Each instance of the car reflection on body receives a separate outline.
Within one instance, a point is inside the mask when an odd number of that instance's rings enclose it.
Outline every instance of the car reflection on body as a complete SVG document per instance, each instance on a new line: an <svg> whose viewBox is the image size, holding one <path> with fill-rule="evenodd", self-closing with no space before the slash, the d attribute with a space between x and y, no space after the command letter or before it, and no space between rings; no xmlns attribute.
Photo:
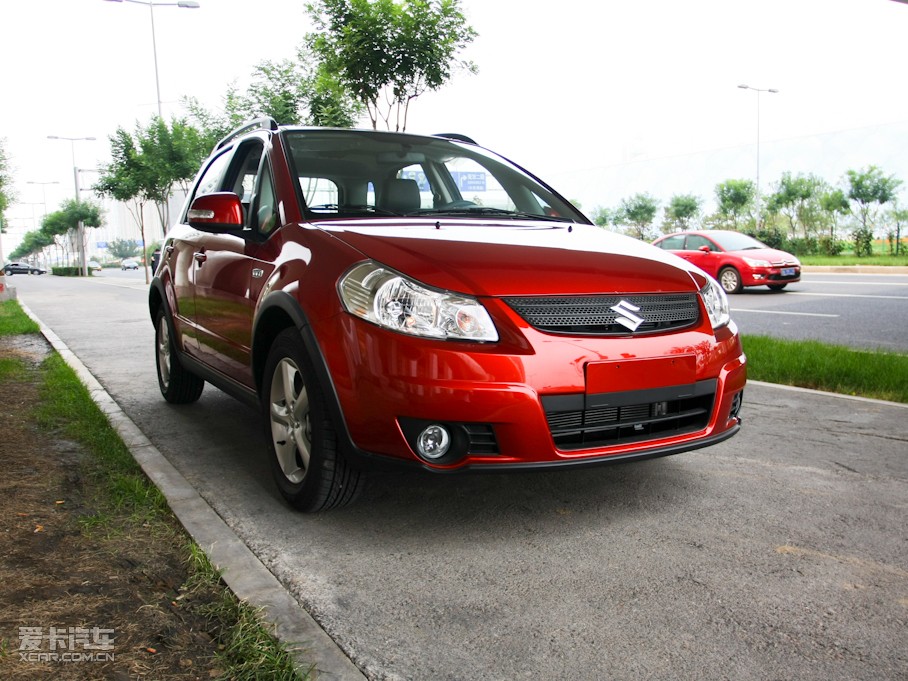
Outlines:
<svg viewBox="0 0 908 681"><path fill-rule="evenodd" d="M772 248L752 237L738 232L722 230L711 230L671 234L655 240L652 245L672 252L698 267L719 281L726 293L738 293L745 287L765 286L774 291L782 291L788 284L800 281L801 263L793 254Z"/></svg>

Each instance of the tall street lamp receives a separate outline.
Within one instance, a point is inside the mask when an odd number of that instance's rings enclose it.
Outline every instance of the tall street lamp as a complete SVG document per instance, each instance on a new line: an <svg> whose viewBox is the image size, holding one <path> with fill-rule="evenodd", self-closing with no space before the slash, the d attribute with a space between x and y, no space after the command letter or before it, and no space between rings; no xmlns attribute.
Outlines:
<svg viewBox="0 0 908 681"><path fill-rule="evenodd" d="M154 20L154 7L165 6L175 6L179 8L196 9L200 7L199 3L193 0L180 0L177 2L155 2L140 0L106 0L112 2L126 2L149 6L152 37L155 76L157 100L158 116L163 119L162 108L162 104L159 79L158 61L157 57L155 27Z"/></svg>
<svg viewBox="0 0 908 681"><path fill-rule="evenodd" d="M96 137L71 137L50 135L46 138L53 140L63 140L70 141L71 147L73 166L75 197L77 203L81 201L80 195L79 178L79 171L76 164L75 151L75 141L95 141ZM87 264L85 248L84 231L84 226L80 220L78 227L79 250L80 260L81 276L87 276Z"/></svg>
<svg viewBox="0 0 908 681"><path fill-rule="evenodd" d="M755 193L756 209L756 217L757 227L760 227L761 211L760 167L760 93L764 92L776 94L779 90L771 88L766 89L756 88L742 83L738 88L756 92L757 129L756 148L756 189Z"/></svg>

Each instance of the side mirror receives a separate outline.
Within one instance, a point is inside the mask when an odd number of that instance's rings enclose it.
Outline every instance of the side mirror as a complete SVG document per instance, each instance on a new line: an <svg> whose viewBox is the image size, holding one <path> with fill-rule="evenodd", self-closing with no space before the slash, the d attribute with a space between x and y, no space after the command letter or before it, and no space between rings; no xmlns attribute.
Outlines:
<svg viewBox="0 0 908 681"><path fill-rule="evenodd" d="M705 253L709 253L711 252L711 248L707 245L702 245L698 250Z"/></svg>
<svg viewBox="0 0 908 681"><path fill-rule="evenodd" d="M242 231L244 227L243 207L238 196L231 192L218 192L200 196L194 199L187 213L187 220L190 226L201 231L212 232L233 232Z"/></svg>

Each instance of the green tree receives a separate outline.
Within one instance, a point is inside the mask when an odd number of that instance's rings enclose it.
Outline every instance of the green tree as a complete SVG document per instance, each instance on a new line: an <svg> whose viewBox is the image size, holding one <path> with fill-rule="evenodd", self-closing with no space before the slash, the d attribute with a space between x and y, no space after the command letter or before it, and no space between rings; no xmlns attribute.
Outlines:
<svg viewBox="0 0 908 681"><path fill-rule="evenodd" d="M108 243L107 249L109 254L115 258L123 259L135 257L141 253L141 245L134 240L128 239L114 239Z"/></svg>
<svg viewBox="0 0 908 681"><path fill-rule="evenodd" d="M59 210L50 213L43 217L41 231L42 237L35 240L35 243L44 243L42 247L53 244L62 250L66 263L71 264L73 254L79 252L80 223L87 228L96 228L103 225L103 216L100 206L90 201L80 201L74 198L63 202Z"/></svg>
<svg viewBox="0 0 908 681"><path fill-rule="evenodd" d="M815 236L821 222L820 214L819 194L825 184L823 180L813 175L800 175L794 176L789 172L785 172L777 184L775 192L768 197L767 208L771 213L781 213L788 222L789 234L791 238L802 236L806 239Z"/></svg>
<svg viewBox="0 0 908 681"><path fill-rule="evenodd" d="M307 44L327 73L335 74L340 84L367 109L374 130L381 119L390 130L392 116L395 130L405 131L410 102L428 90L437 90L449 80L456 69L476 73L476 64L456 57L476 36L474 29L468 25L457 0L317 0L306 6L316 30L306 36Z"/></svg>
<svg viewBox="0 0 908 681"><path fill-rule="evenodd" d="M593 210L592 217L594 224L601 227L607 227L613 224L613 211L606 207L598 206Z"/></svg>
<svg viewBox="0 0 908 681"><path fill-rule="evenodd" d="M755 197L755 187L753 181L741 179L730 179L716 185L715 192L718 208L718 216L724 224L738 231L740 219L753 207Z"/></svg>
<svg viewBox="0 0 908 681"><path fill-rule="evenodd" d="M209 151L207 141L197 129L181 120L173 120L169 126L160 117L154 117L146 128L138 124L134 136L121 127L110 138L112 160L102 171L100 178L93 188L97 193L125 203L140 230L143 252L146 245L145 207L150 203L155 206L163 230L169 222L168 205L174 186L180 186L185 190ZM146 265L146 284L149 279L148 270Z"/></svg>
<svg viewBox="0 0 908 681"><path fill-rule="evenodd" d="M665 218L663 222L662 231L667 234L676 231L684 231L689 230L700 214L701 206L701 199L693 194L673 195L664 210Z"/></svg>
<svg viewBox="0 0 908 681"><path fill-rule="evenodd" d="M895 200L897 191L903 182L893 176L886 176L878 166L872 165L862 170L847 170L846 175L848 184L846 196L851 203L851 212L858 219L860 226L854 230L855 255L859 257L872 255L872 242L877 219L882 206Z"/></svg>
<svg viewBox="0 0 908 681"><path fill-rule="evenodd" d="M843 190L835 188L828 187L819 196L819 204L826 230L826 234L820 238L819 243L820 252L827 255L836 255L841 252L842 247L837 234L839 218L849 213L849 203Z"/></svg>
<svg viewBox="0 0 908 681"><path fill-rule="evenodd" d="M659 208L659 202L647 193L638 193L631 197L622 199L615 215L615 223L629 225L628 235L646 241L651 240L650 228Z"/></svg>
<svg viewBox="0 0 908 681"><path fill-rule="evenodd" d="M142 152L136 140L131 134L121 127L110 138L112 162L104 168L98 181L93 187L94 191L102 195L124 203L139 228L143 249L146 243L145 208L149 202L157 200L163 193L161 181L154 172L149 161ZM146 266L146 284L149 279Z"/></svg>
<svg viewBox="0 0 908 681"><path fill-rule="evenodd" d="M234 84L229 87L224 99L223 112L216 113L203 107L196 98L184 98L184 104L190 112L190 117L202 131L207 148L211 149L215 143L246 121L257 118L270 117L282 124L300 124L329 127L349 128L355 125L364 107L353 99L332 73L312 55L308 48L304 47L299 50L295 60L286 59L279 62L265 61L253 67L251 82L244 92L240 92Z"/></svg>
<svg viewBox="0 0 908 681"><path fill-rule="evenodd" d="M892 255L900 255L901 251L902 229L908 222L908 209L900 208L894 205L888 216L892 222L893 226L888 235L890 243L890 251Z"/></svg>
<svg viewBox="0 0 908 681"><path fill-rule="evenodd" d="M39 253L44 249L54 245L54 237L40 229L27 232L18 246L10 253L10 258L14 260L26 257L30 255Z"/></svg>

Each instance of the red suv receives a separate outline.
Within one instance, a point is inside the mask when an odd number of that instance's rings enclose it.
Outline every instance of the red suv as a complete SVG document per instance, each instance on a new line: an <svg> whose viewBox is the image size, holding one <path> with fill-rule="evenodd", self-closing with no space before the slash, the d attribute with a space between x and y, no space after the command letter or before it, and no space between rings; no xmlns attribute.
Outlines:
<svg viewBox="0 0 908 681"><path fill-rule="evenodd" d="M658 248L600 230L548 185L506 160L456 135L424 136L372 131L287 127L261 119L221 140L197 176L179 223L168 233L150 293L150 311L156 327L156 357L160 389L170 403L197 401L206 381L262 410L276 482L285 498L299 510L322 510L351 501L362 484L361 472L383 462L408 463L432 471L540 469L613 462L672 454L721 442L738 432L746 361L720 285L695 267Z"/></svg>

